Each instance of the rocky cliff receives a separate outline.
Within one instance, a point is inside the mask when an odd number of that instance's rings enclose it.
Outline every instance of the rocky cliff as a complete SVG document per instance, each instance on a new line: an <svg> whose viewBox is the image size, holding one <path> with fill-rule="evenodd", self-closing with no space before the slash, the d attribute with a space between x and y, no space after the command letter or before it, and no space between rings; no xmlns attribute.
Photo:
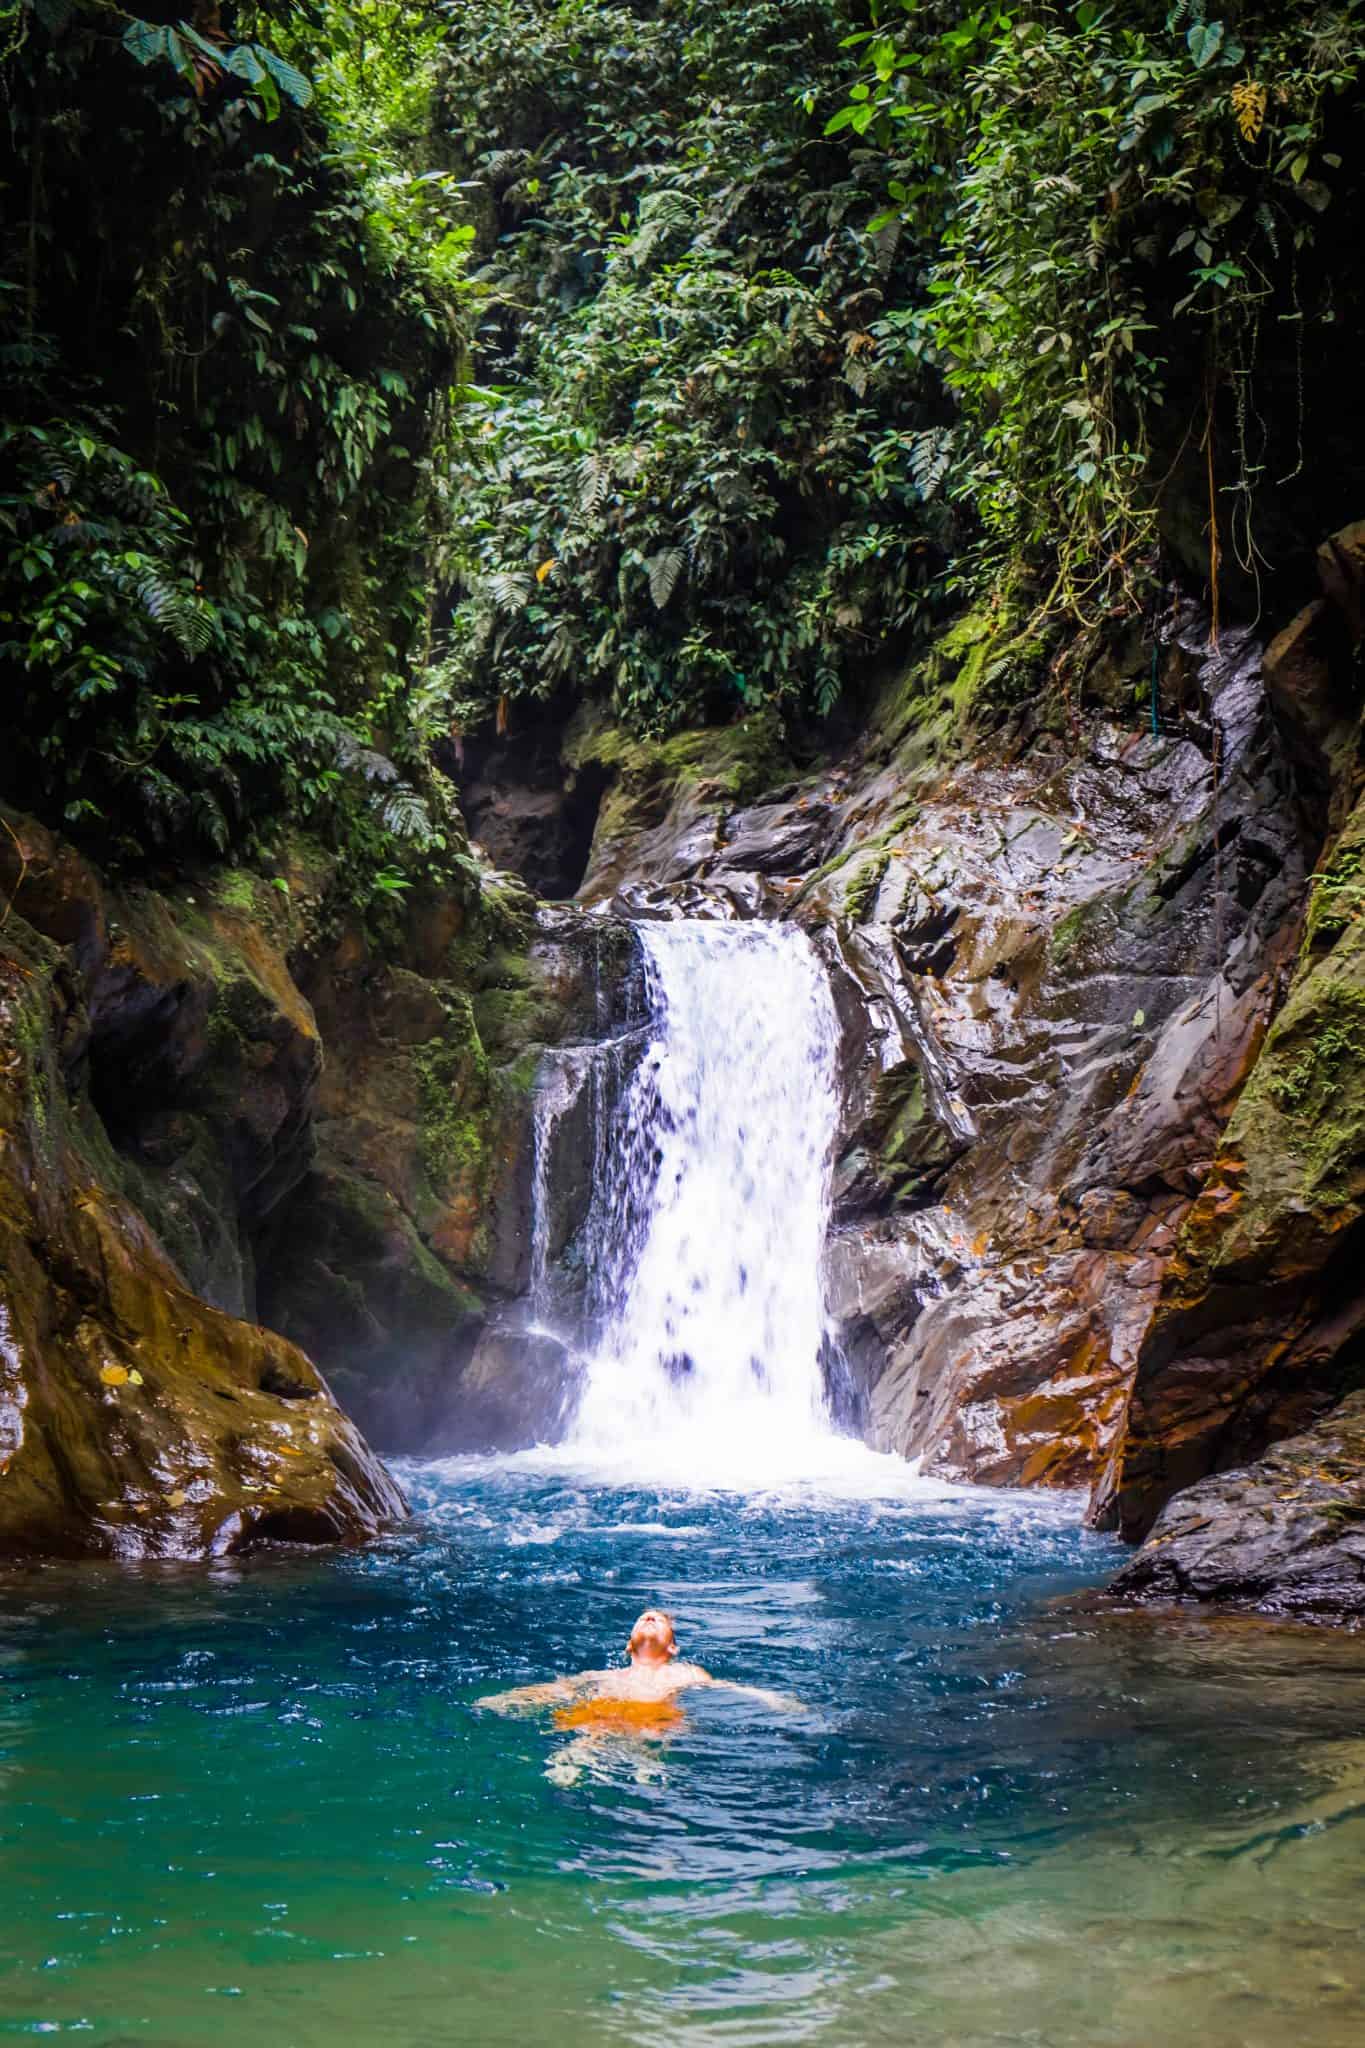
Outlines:
<svg viewBox="0 0 1365 2048"><path fill-rule="evenodd" d="M1152 638L1074 648L1054 673L1049 717L1028 690L1016 714L979 716L1038 656L1007 619L969 616L882 695L864 730L836 759L803 759L762 721L648 747L577 722L561 738L567 806L587 774L604 793L578 896L628 915L785 916L806 922L827 957L844 1024L843 1120L829 1269L842 1353L835 1389L846 1421L878 1444L966 1480L1089 1487L1095 1517L1139 1539L1174 1490L1247 1460L1326 1412L1356 1382L1356 1336L1365 1301L1355 1277L1362 1146L1353 1105L1362 1067L1354 1014L1361 826L1356 810L1362 535L1350 528L1322 549L1323 596L1267 645L1177 604ZM533 869L546 829L544 730L537 732L536 838L519 844L514 800L498 816L501 855ZM516 739L479 773L516 783ZM1322 1609L1344 1604L1338 1570Z"/></svg>
<svg viewBox="0 0 1365 2048"><path fill-rule="evenodd" d="M332 900L328 861L301 845L271 880L237 868L164 887L110 885L69 846L28 817L0 815L0 1013L4 1098L0 1146L0 1547L14 1551L190 1556L244 1549L261 1540L335 1541L368 1536L406 1512L401 1495L356 1426L390 1450L506 1446L550 1434L569 1391L559 1348L518 1354L498 1318L526 1289L531 1251L532 1089L543 1044L614 1028L604 958L628 981L630 935L562 913L541 919L519 883L492 875L466 898L417 906L378 944Z"/></svg>
<svg viewBox="0 0 1365 2048"><path fill-rule="evenodd" d="M368 1536L403 1512L402 1497L301 1350L247 1319L252 1293L249 1226L295 1183L307 1163L307 1108L320 1060L315 1023L257 926L234 910L151 895L113 896L67 847L27 819L5 818L0 980L3 1108L0 1115L0 1543L6 1551L189 1557L243 1549L262 1539L322 1542Z"/></svg>
<svg viewBox="0 0 1365 2048"><path fill-rule="evenodd" d="M1359 924L1365 812L1356 807L1363 536L1349 529L1322 552L1323 596L1268 645L1176 604L1153 635L1087 642L1055 656L1049 692L1031 688L1044 654L1009 617L971 614L881 692L843 746L813 751L769 715L652 744L579 717L485 744L469 760L470 804L504 863L461 896L406 907L380 939L336 902L326 861L301 843L272 878L232 869L171 887L111 887L52 834L11 814L0 846L9 1102L5 1132L5 1541L12 1547L196 1553L266 1538L361 1536L402 1510L356 1424L386 1451L509 1448L561 1434L575 1398L573 1355L592 1327L583 1243L600 1149L642 1035L636 919L673 914L800 919L826 958L842 1023L842 1107L828 1273L838 1339L828 1369L840 1417L875 1443L967 1480L1090 1488L1095 1515L1141 1540L1174 1494L1200 1480L1198 1563L1185 1568L1189 1521L1162 1520L1127 1586L1274 1601L1282 1547L1304 1612L1350 1607L1353 1430L1326 1419L1360 1381L1362 1164ZM1334 1493L1275 1492L1289 1437L1330 1428ZM1293 1540L1263 1539L1239 1583L1231 1526L1294 1519ZM1222 1482L1267 1452L1282 1463Z"/></svg>

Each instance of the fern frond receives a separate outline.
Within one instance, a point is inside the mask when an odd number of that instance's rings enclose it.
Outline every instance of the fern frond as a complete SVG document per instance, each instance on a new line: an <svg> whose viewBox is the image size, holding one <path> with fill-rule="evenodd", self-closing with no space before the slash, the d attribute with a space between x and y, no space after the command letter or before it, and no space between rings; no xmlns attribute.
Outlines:
<svg viewBox="0 0 1365 2048"><path fill-rule="evenodd" d="M424 799L408 785L400 785L387 795L379 809L380 822L395 838L421 845L429 844L434 830L429 810Z"/></svg>
<svg viewBox="0 0 1365 2048"><path fill-rule="evenodd" d="M911 481L920 497L927 502L937 494L948 472L953 452L953 431L949 428L940 427L928 430L916 436L910 449L908 458Z"/></svg>
<svg viewBox="0 0 1365 2048"><path fill-rule="evenodd" d="M359 772L366 781L375 784L389 784L399 781L399 771L389 758L376 750L366 746L348 729L343 728L337 735L336 754L337 765L346 772Z"/></svg>
<svg viewBox="0 0 1365 2048"><path fill-rule="evenodd" d="M157 568L140 572L137 585L139 599L152 619L175 639L185 653L193 658L204 652L213 641L218 616L211 604L171 582Z"/></svg>
<svg viewBox="0 0 1365 2048"><path fill-rule="evenodd" d="M657 609L664 609L671 599L685 564L685 556L682 549L670 547L659 551L646 560L651 597Z"/></svg>
<svg viewBox="0 0 1365 2048"><path fill-rule="evenodd" d="M608 464L602 456L596 453L589 453L581 458L578 467L579 509L587 515L595 514L600 508L609 492L610 474Z"/></svg>
<svg viewBox="0 0 1365 2048"><path fill-rule="evenodd" d="M532 590L531 578L523 573L508 571L495 571L487 578L486 589L497 611L501 613L513 613L524 609L529 600Z"/></svg>

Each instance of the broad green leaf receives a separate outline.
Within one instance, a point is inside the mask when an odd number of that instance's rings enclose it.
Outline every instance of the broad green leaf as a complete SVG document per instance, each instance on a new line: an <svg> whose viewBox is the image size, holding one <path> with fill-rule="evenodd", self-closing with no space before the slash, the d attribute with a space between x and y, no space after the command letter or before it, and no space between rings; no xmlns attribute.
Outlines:
<svg viewBox="0 0 1365 2048"><path fill-rule="evenodd" d="M1225 32L1222 22L1196 22L1187 32L1186 40L1197 69L1204 69L1214 61L1223 45Z"/></svg>
<svg viewBox="0 0 1365 2048"><path fill-rule="evenodd" d="M256 45L256 51L262 63L286 97L299 106L308 106L313 98L313 87L304 74L264 46Z"/></svg>

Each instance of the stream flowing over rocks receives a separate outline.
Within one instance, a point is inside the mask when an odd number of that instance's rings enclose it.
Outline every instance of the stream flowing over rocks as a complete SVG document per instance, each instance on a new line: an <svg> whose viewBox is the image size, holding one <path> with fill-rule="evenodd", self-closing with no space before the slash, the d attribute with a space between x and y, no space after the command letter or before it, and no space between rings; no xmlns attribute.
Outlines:
<svg viewBox="0 0 1365 2048"><path fill-rule="evenodd" d="M824 758L797 755L762 721L624 747L583 720L482 746L471 769L471 812L496 858L466 901L414 902L384 947L329 905L328 878L300 853L278 895L243 874L165 889L113 886L35 822L11 812L0 857L5 1048L0 1540L14 1550L196 1555L262 1540L364 1537L404 1510L373 1451L507 1450L562 1439L602 1395L584 1403L592 1359L635 1370L639 1332L623 1338L624 1245L665 1301L676 1256L630 1213L690 1107L647 1098L650 1050L685 958L649 940L659 921L796 923L828 992L830 1108L817 1368L834 1424L952 1480L1089 1489L1094 1517L1148 1544L1123 1580L1130 1594L1243 1600L1321 1616L1365 1609L1365 1565L1353 1532L1359 1428L1331 1418L1365 1362L1365 1043L1354 655L1365 579L1365 536L1350 528L1323 551L1323 596L1270 644L1176 605L1151 642L1089 653L1070 711L1050 729L1025 708L964 747L960 713L989 653L989 627L968 620L913 677L887 685L857 739ZM1325 1430L1334 1478L1310 1498L1277 1483ZM799 1204L773 1183L751 1198L777 1233ZM675 1378L713 1369L678 1338ZM754 987L785 1004L776 958Z"/></svg>

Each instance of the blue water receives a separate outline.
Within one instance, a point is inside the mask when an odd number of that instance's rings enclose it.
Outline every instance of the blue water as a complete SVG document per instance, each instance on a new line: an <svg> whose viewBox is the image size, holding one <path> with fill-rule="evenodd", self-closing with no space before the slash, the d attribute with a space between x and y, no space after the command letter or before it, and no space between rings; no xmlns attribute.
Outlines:
<svg viewBox="0 0 1365 2048"><path fill-rule="evenodd" d="M1365 1643L1321 1633L1119 1612L1093 1593L1116 1553L1078 1525L1075 1502L906 1489L890 1500L790 1492L761 1498L625 1489L556 1465L515 1462L408 1468L414 1524L369 1553L265 1558L201 1570L44 1567L0 1578L0 2039L71 2031L101 2042L276 2048L635 2044L1112 2043L1358 2044L1364 2017ZM635 1613L655 1602L673 1610L685 1652L716 1672L797 1693L810 1711L785 1717L725 1694L701 1695L667 1743L620 1745L568 1788L544 1776L565 1738L544 1720L506 1721L473 1710L481 1692L615 1659Z"/></svg>

